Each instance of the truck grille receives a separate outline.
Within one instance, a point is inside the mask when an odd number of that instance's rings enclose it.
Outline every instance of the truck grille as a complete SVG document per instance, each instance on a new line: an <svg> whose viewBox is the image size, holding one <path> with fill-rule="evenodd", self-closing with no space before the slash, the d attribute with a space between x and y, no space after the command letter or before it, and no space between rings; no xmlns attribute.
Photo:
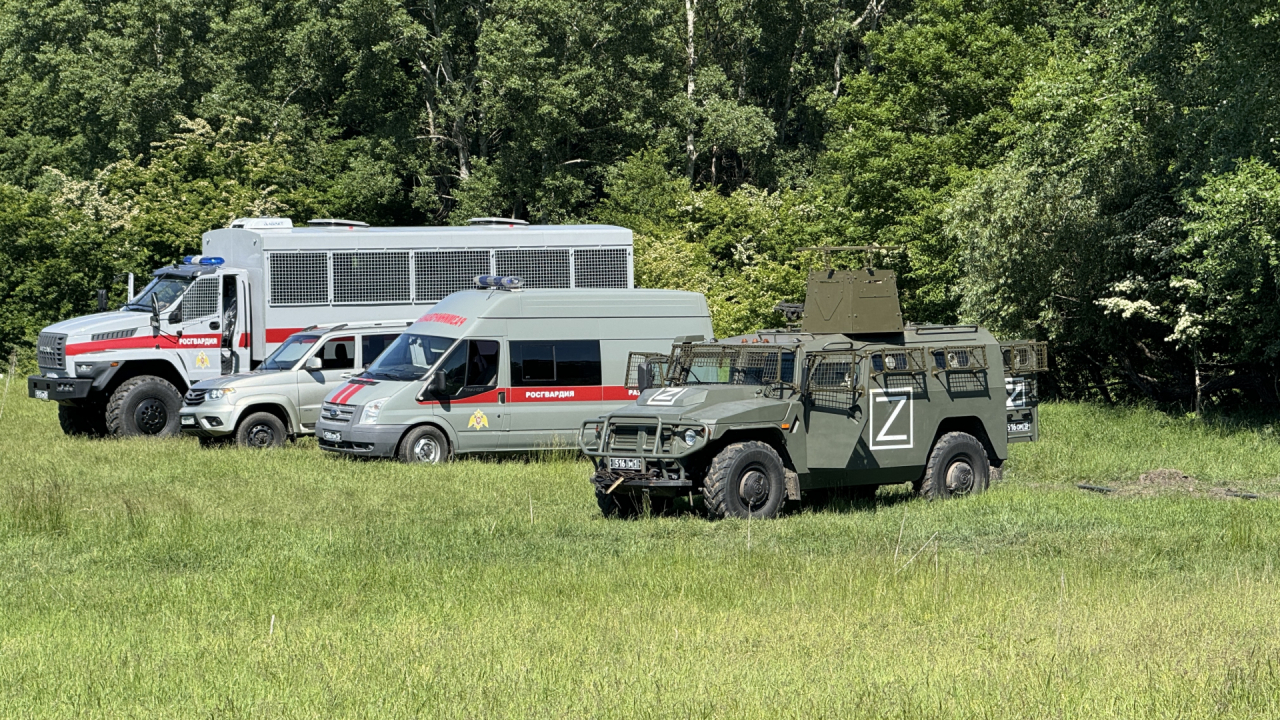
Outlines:
<svg viewBox="0 0 1280 720"><path fill-rule="evenodd" d="M321 419L339 423L347 423L352 420L354 413L354 406L348 405L329 403L324 403L321 412Z"/></svg>
<svg viewBox="0 0 1280 720"><path fill-rule="evenodd" d="M623 451L653 451L655 435L657 427L653 425L615 425L610 429L609 440L609 449ZM643 447L640 446L643 440Z"/></svg>
<svg viewBox="0 0 1280 720"><path fill-rule="evenodd" d="M39 368L65 370L65 347L67 335L59 333L41 333L38 338L37 349L37 360Z"/></svg>
<svg viewBox="0 0 1280 720"><path fill-rule="evenodd" d="M185 405L190 406L197 406L203 403L206 398L207 390L192 388L186 394L184 398Z"/></svg>

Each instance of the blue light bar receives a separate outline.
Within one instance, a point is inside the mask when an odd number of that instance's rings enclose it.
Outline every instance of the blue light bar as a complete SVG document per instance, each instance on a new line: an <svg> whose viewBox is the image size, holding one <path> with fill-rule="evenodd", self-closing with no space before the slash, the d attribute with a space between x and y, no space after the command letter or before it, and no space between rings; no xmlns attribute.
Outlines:
<svg viewBox="0 0 1280 720"><path fill-rule="evenodd" d="M522 278L515 276L481 275L474 278L476 286L481 289L497 289L514 290L522 288L523 282Z"/></svg>
<svg viewBox="0 0 1280 720"><path fill-rule="evenodd" d="M182 264L195 264L209 266L223 265L225 261L222 257L197 255L195 256L185 256L182 260Z"/></svg>

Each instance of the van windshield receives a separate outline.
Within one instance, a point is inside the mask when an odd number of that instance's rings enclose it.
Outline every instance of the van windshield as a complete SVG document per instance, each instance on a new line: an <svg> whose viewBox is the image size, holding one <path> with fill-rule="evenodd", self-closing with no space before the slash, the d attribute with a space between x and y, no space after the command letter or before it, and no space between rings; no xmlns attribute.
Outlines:
<svg viewBox="0 0 1280 720"><path fill-rule="evenodd" d="M193 278L186 278L170 276L158 276L149 283L138 295L123 306L123 310L146 312L152 312L152 298L153 296L160 311L164 311L178 301L193 281Z"/></svg>
<svg viewBox="0 0 1280 720"><path fill-rule="evenodd" d="M394 380L415 380L424 376L449 349L456 342L455 338L405 333L387 348L368 368L364 375L371 377L378 377Z"/></svg>
<svg viewBox="0 0 1280 720"><path fill-rule="evenodd" d="M295 335L290 337L275 350L261 365L259 369L272 371L292 369L297 362L318 340L320 336L312 335Z"/></svg>

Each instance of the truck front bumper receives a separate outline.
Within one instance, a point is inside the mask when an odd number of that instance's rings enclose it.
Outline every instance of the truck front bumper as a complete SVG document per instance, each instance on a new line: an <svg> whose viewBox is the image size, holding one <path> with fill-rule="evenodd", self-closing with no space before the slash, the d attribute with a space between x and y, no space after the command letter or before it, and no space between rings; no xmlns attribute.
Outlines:
<svg viewBox="0 0 1280 720"><path fill-rule="evenodd" d="M316 436L320 448L327 451L370 457L389 458L394 457L400 440L408 428L408 425L360 425L352 423L339 423L329 422L322 419L316 425Z"/></svg>
<svg viewBox="0 0 1280 720"><path fill-rule="evenodd" d="M200 437L223 437L234 433L236 426L236 408L232 406L221 407L206 405L184 406L180 412L180 428L183 433Z"/></svg>
<svg viewBox="0 0 1280 720"><path fill-rule="evenodd" d="M28 376L28 397L44 400L58 401L82 399L88 397L94 381L94 378L49 378L39 375Z"/></svg>

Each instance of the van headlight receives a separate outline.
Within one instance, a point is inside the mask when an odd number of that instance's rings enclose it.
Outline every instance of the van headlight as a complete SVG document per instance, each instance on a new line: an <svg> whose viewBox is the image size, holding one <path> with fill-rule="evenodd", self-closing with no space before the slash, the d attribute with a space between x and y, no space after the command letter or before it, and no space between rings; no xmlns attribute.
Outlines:
<svg viewBox="0 0 1280 720"><path fill-rule="evenodd" d="M376 424L380 411L388 398L381 398L368 403L363 407L358 424Z"/></svg>
<svg viewBox="0 0 1280 720"><path fill-rule="evenodd" d="M236 392L234 388L227 387L223 388L215 388L208 391L205 398L210 401L214 401L219 400L226 396Z"/></svg>

